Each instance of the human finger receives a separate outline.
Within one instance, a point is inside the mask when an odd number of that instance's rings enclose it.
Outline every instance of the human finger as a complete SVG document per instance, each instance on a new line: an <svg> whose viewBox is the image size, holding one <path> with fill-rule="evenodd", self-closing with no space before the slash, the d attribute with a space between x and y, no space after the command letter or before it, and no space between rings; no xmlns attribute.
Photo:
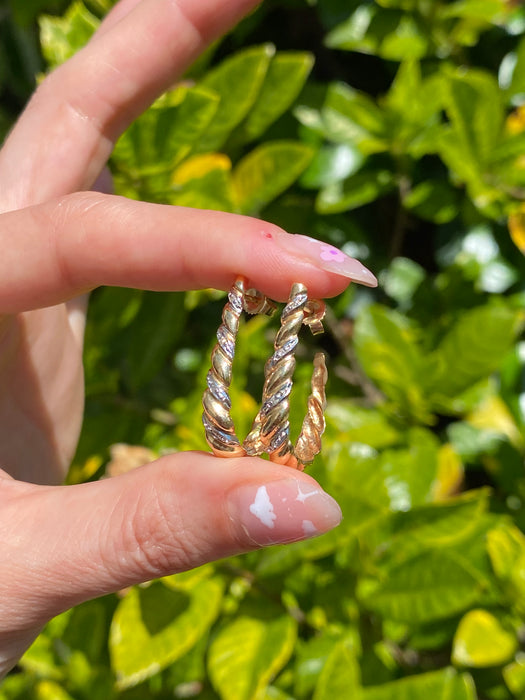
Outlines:
<svg viewBox="0 0 525 700"><path fill-rule="evenodd" d="M80 602L154 578L186 570L217 559L274 544L291 542L322 534L336 526L341 521L341 512L335 501L308 475L256 458L221 460L208 454L195 452L171 455L122 476L77 486L40 487L9 480L2 484L2 506L0 528L3 546L0 582L0 656L12 660L15 653L2 653L2 642L8 637L17 639L16 653L21 653L19 635L38 628L54 615Z"/></svg>
<svg viewBox="0 0 525 700"><path fill-rule="evenodd" d="M69 60L48 76L39 87L5 144L0 154L0 189L4 211L44 201L52 197L89 188L109 156L116 138L159 94L171 85L184 70L212 40L221 35L260 1L253 0L142 0Z"/></svg>
<svg viewBox="0 0 525 700"><path fill-rule="evenodd" d="M112 28L135 8L142 0L119 0L109 11L103 19L94 36L96 38Z"/></svg>
<svg viewBox="0 0 525 700"><path fill-rule="evenodd" d="M210 287L227 289L239 274L246 276L252 285L275 300L286 300L292 282L299 281L308 287L311 297L329 297L339 293L353 280L374 287L377 283L374 276L360 263L333 247L303 236L288 234L278 227L254 218L219 212L139 202L116 196L87 192L71 195L56 201L0 215L0 246L3 251L0 261L0 313L16 312L59 303L100 285L132 287L154 290L180 290Z"/></svg>

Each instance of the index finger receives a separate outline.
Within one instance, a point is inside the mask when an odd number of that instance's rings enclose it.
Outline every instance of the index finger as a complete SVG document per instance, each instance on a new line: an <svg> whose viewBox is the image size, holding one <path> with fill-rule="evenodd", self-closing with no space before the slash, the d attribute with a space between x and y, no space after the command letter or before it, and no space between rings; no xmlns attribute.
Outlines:
<svg viewBox="0 0 525 700"><path fill-rule="evenodd" d="M99 34L71 59L49 75L39 87L0 153L0 187L4 211L42 202L50 198L89 188L110 155L115 139L155 98L171 85L208 44L222 34L261 0L142 0L121 17L117 14Z"/></svg>

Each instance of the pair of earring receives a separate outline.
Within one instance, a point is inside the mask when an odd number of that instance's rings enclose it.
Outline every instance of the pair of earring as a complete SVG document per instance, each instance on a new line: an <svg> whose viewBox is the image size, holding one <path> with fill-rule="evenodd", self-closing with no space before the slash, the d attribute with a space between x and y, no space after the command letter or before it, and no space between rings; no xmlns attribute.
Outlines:
<svg viewBox="0 0 525 700"><path fill-rule="evenodd" d="M313 334L323 333L324 301L309 300L306 287L299 283L293 284L287 304L282 312L281 325L274 342L274 354L266 361L262 404L248 435L242 443L238 439L231 416L231 400L229 394L236 337L242 312L272 315L276 308L274 303L256 290L246 289L246 279L239 276L230 290L222 316L222 323L217 332L217 343L212 352L210 370L207 376L207 387L203 396L203 422L208 443L215 455L222 457L257 456L267 452L271 461L301 469L311 462L321 449L321 436L324 430L325 389L327 374L324 353L316 353L307 412L295 447L290 441L289 410L289 397L292 389L295 364L295 349L298 343L298 334L303 323L309 327Z"/></svg>

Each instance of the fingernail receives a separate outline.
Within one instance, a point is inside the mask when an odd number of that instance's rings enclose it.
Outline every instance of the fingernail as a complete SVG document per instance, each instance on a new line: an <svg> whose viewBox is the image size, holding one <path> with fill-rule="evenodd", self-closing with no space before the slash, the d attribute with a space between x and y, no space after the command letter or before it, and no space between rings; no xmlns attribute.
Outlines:
<svg viewBox="0 0 525 700"><path fill-rule="evenodd" d="M259 486L255 485L244 485L232 493L229 500L229 514L235 526L241 528L250 541L260 546L297 541L317 536L331 530L341 522L342 516L339 506L334 499L317 486L295 479L283 479Z"/></svg>
<svg viewBox="0 0 525 700"><path fill-rule="evenodd" d="M300 257L306 261L311 263L324 270L335 273L370 287L376 287L378 283L373 273L357 260L348 256L341 250L327 243L299 234L286 234L275 239L277 243L287 252Z"/></svg>

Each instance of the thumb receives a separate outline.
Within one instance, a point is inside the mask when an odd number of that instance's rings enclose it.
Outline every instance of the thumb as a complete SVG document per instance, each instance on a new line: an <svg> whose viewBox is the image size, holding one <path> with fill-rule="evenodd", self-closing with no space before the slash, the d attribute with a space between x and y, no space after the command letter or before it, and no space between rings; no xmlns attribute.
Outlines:
<svg viewBox="0 0 525 700"><path fill-rule="evenodd" d="M3 564L0 579L0 641L7 630L3 628L10 619L14 632L39 626L56 614L82 601L150 579L189 569L213 560L272 544L291 542L318 535L334 527L340 522L341 512L335 501L308 475L257 458L221 459L202 453L191 452L171 455L122 476L77 486L41 487L8 480L2 482L1 530L3 544Z"/></svg>

